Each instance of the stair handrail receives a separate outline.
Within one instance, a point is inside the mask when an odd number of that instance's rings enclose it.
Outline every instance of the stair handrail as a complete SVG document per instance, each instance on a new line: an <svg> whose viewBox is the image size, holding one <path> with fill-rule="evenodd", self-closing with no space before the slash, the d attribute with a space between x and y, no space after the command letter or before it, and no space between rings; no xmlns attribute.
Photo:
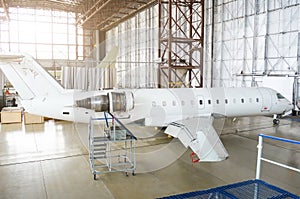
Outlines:
<svg viewBox="0 0 300 199"><path fill-rule="evenodd" d="M104 118L92 118L89 120L105 120L107 128L108 126L108 120L111 119L111 120L113 119L123 128L127 131L131 139L133 139L137 140L137 139L131 131L117 118L112 114L108 112L104 112ZM108 113L111 117L112 118L107 117L106 113Z"/></svg>
<svg viewBox="0 0 300 199"><path fill-rule="evenodd" d="M117 124L118 122L121 126L122 127L128 132L131 139L133 139L137 140L137 139L129 129L117 118L112 114L108 112L108 114L113 118L111 119L115 119L116 122L117 120Z"/></svg>

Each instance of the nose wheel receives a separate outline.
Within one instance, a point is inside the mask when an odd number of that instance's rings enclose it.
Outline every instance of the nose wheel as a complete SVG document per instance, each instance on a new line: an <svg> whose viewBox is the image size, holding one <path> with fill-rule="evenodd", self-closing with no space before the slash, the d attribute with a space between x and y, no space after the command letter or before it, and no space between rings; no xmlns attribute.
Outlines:
<svg viewBox="0 0 300 199"><path fill-rule="evenodd" d="M280 121L277 117L276 119L273 119L273 124L275 125L279 125Z"/></svg>
<svg viewBox="0 0 300 199"><path fill-rule="evenodd" d="M280 121L278 115L274 115L273 120L273 124L275 125L279 125Z"/></svg>

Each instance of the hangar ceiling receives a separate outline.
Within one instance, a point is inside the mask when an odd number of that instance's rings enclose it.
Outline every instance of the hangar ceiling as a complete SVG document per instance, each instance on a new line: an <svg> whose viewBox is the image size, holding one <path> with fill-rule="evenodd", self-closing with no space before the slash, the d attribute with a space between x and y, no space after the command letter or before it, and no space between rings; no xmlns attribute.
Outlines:
<svg viewBox="0 0 300 199"><path fill-rule="evenodd" d="M9 19L9 7L19 7L39 9L50 9L71 12L77 13L78 15L77 24L87 29L93 30L91 29L107 30L121 22L127 19L138 12L158 2L155 0L92 0L0 0L0 15L1 19Z"/></svg>

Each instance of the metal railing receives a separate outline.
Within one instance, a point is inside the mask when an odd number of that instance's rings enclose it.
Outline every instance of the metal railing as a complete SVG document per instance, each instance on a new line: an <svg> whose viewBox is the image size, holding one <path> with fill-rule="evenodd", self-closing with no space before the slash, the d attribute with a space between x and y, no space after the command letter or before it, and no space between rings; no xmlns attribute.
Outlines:
<svg viewBox="0 0 300 199"><path fill-rule="evenodd" d="M259 139L257 148L258 148L257 160L256 171L256 179L260 179L261 165L261 161L264 161L275 165L289 169L300 173L300 169L283 164L279 162L262 157L263 143L263 138L270 139L282 142L299 145L300 143L300 141L293 140L277 137L268 135L260 134L259 135Z"/></svg>

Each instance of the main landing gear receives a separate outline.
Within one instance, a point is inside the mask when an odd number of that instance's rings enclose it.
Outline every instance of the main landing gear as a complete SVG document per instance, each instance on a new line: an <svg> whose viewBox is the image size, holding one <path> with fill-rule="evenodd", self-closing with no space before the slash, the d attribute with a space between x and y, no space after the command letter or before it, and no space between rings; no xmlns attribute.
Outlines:
<svg viewBox="0 0 300 199"><path fill-rule="evenodd" d="M276 113L273 117L273 125L279 125L280 121L279 117Z"/></svg>

